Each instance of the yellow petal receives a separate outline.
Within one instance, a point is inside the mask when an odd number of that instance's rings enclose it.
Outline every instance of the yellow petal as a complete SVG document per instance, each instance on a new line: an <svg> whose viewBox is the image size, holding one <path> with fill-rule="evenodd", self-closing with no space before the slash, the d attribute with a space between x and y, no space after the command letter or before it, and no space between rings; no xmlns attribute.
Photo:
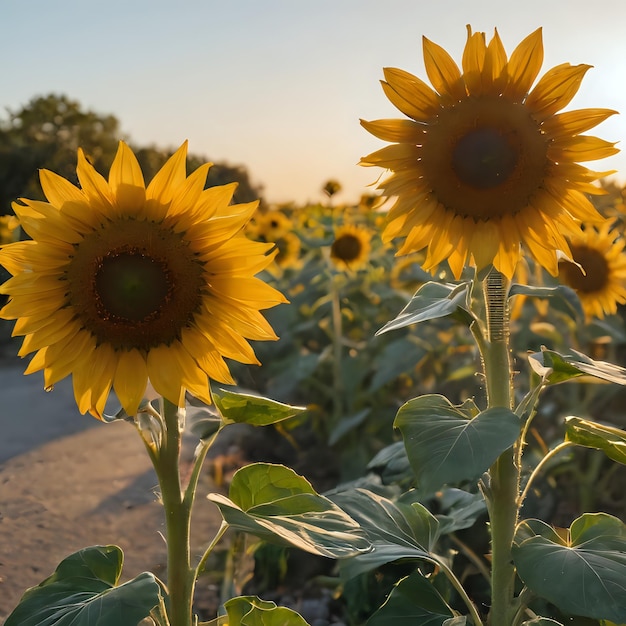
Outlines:
<svg viewBox="0 0 626 626"><path fill-rule="evenodd" d="M113 387L116 395L127 414L132 416L136 415L139 406L145 394L148 378L147 366L145 357L136 349L128 351L122 351L118 352L118 360L113 382Z"/></svg>
<svg viewBox="0 0 626 626"><path fill-rule="evenodd" d="M560 137L569 137L582 133L603 122L609 117L619 112L609 109L595 108L591 109L574 110L554 115L545 120L542 125L542 130L556 140Z"/></svg>
<svg viewBox="0 0 626 626"><path fill-rule="evenodd" d="M143 211L146 195L144 179L140 166L135 155L125 142L120 141L117 152L111 167L109 175L109 185L116 200L116 206L118 210L118 215L131 216L139 215Z"/></svg>
<svg viewBox="0 0 626 626"><path fill-rule="evenodd" d="M148 376L151 383L157 392L172 403L183 407L184 391L182 384L183 374L179 360L176 356L177 351L182 349L178 342L174 342L171 346L161 345L152 348L148 353L147 360Z"/></svg>
<svg viewBox="0 0 626 626"><path fill-rule="evenodd" d="M466 92L459 68L455 62L445 49L424 37L423 38L423 49L425 68L430 81L435 89L445 101L457 101L466 97Z"/></svg>
<svg viewBox="0 0 626 626"><path fill-rule="evenodd" d="M384 68L385 81L381 81L384 93L396 108L406 115L418 121L428 119L435 115L439 106L439 99L436 93L422 80L406 71L396 68Z"/></svg>
<svg viewBox="0 0 626 626"><path fill-rule="evenodd" d="M78 155L77 175L82 189L89 201L89 205L103 215L111 215L113 208L113 197L106 180L95 169L87 160L82 149L78 148Z"/></svg>
<svg viewBox="0 0 626 626"><path fill-rule="evenodd" d="M468 37L464 50L462 59L463 77L468 93L472 95L481 95L483 91L482 76L482 71L484 66L486 53L486 45L485 34L481 32L472 33L470 25L467 25Z"/></svg>
<svg viewBox="0 0 626 626"><path fill-rule="evenodd" d="M538 28L521 42L512 53L507 66L507 71L509 78L509 82L505 89L505 96L514 100L518 101L525 97L539 73L543 62L543 52L542 29Z"/></svg>
<svg viewBox="0 0 626 626"><path fill-rule="evenodd" d="M146 198L157 202L162 205L168 205L184 184L186 177L187 142L184 142L181 146L167 161L154 177L150 183L146 191Z"/></svg>
<svg viewBox="0 0 626 626"><path fill-rule="evenodd" d="M534 116L540 120L546 118L567 106L577 92L585 74L591 66L583 65L572 66L568 63L564 63L549 70L540 80L536 86L530 93L525 102L525 106L532 110Z"/></svg>
<svg viewBox="0 0 626 626"><path fill-rule="evenodd" d="M407 143L415 145L421 145L424 137L424 125L409 120L383 119L369 122L364 120L360 120L361 125L370 133L382 140L395 143Z"/></svg>

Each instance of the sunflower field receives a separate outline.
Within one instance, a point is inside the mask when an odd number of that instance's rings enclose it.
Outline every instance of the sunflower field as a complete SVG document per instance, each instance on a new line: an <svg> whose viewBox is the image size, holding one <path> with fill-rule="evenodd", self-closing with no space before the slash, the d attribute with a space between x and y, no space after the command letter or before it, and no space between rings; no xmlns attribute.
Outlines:
<svg viewBox="0 0 626 626"><path fill-rule="evenodd" d="M124 555L117 546L93 546L65 558L54 574L26 592L5 626L114 626L357 625L496 626L614 626L626 623L626 349L626 190L579 163L614 155L615 143L583 134L617 112L605 108L565 111L590 66L560 64L539 77L544 55L541 28L530 34L508 56L496 30L491 39L469 27L460 67L439 44L422 39L428 81L396 68L384 69L383 92L404 118L360 122L367 131L389 144L362 158L361 165L385 169L376 193L363 195L357 205L336 202L341 183L330 179L322 188L326 201L302 206L237 200L235 183L206 185L212 164L190 162L186 142L148 173L133 149L120 140L106 178L78 148L77 184L45 168L39 174L45 200L21 198L12 204L15 215L0 221L0 261L10 276L0 285L2 319L14 321L13 335L23 337L18 356L31 355L26 374L42 372L46 389L70 376L77 408L104 422L126 421L136 429L157 475L167 548L166 581L149 571L118 585ZM200 479L210 479L221 523L198 556L190 552L191 513ZM197 605L217 575L221 586L210 612L199 614ZM183 434L197 445L189 465L182 467ZM240 426L239 451L220 439ZM106 411L110 394L122 405L114 415ZM251 435L260 426L267 434L263 441Z"/></svg>

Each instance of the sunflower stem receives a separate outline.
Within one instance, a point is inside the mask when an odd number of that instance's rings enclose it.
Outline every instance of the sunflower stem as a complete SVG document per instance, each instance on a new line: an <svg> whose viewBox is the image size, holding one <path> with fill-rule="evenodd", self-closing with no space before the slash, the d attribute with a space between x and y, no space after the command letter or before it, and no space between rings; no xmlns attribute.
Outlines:
<svg viewBox="0 0 626 626"><path fill-rule="evenodd" d="M492 571L491 581L492 603L488 623L492 626L510 626L514 611L514 592L515 572L511 550L519 512L520 471L515 461L515 448L511 447L501 454L489 470L490 484L487 500L491 531ZM488 408L505 407L512 410L512 365L510 357L508 303L508 281L501 273L494 270L485 279L485 293L488 341L480 346L487 392Z"/></svg>
<svg viewBox="0 0 626 626"><path fill-rule="evenodd" d="M337 276L331 274L331 279L330 283L331 289L332 311L333 345L333 423L335 428L343 415L344 406L343 405L344 389L342 373L343 341L343 331L340 288Z"/></svg>
<svg viewBox="0 0 626 626"><path fill-rule="evenodd" d="M179 407L164 399L162 403L162 411L165 427L164 439L159 454L152 457L160 488L166 523L167 563L168 614L170 626L192 626L192 606L195 581L195 570L190 567L190 523L192 498L185 498L182 491L180 475L180 458L182 431L179 416Z"/></svg>

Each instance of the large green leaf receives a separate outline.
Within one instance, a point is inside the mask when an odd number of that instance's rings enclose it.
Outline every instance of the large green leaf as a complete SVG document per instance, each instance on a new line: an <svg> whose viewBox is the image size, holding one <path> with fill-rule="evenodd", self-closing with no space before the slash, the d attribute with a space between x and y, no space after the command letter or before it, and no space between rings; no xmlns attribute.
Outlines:
<svg viewBox="0 0 626 626"><path fill-rule="evenodd" d="M232 527L255 535L267 540L294 546L313 553L333 558L345 558L371 549L371 545L359 527L358 523L329 499L317 494L309 482L286 466L261 463L255 463L244 467L236 472L230 485L229 498L221 494L212 494L208 496L220 509L225 521Z"/></svg>
<svg viewBox="0 0 626 626"><path fill-rule="evenodd" d="M552 619L543 617L537 617L530 620L522 622L522 626L563 626L563 624Z"/></svg>
<svg viewBox="0 0 626 626"><path fill-rule="evenodd" d="M575 320L582 320L585 316L580 299L575 291L571 288L564 285L560 285L552 287L543 287L520 284L512 284L509 291L509 297L517 295L524 295L532 297L547 298L551 299L551 307L557 309L562 310Z"/></svg>
<svg viewBox="0 0 626 626"><path fill-rule="evenodd" d="M123 563L123 552L116 546L93 546L81 550L64 559L53 574L37 586L27 590L16 608L6 620L5 626L95 626L137 626L138 622L149 615L150 611L159 604L160 588L152 573L143 573L127 583L117 586Z"/></svg>
<svg viewBox="0 0 626 626"><path fill-rule="evenodd" d="M437 557L431 553L439 535L439 524L436 518L422 505L416 502L393 502L383 496L364 489L357 488L333 493L330 498L352 517L360 526L373 546L372 550L357 555L341 563L342 576L348 579L387 563L402 559L421 559L437 562Z"/></svg>
<svg viewBox="0 0 626 626"><path fill-rule="evenodd" d="M385 602L367 621L366 626L387 626L391 624L395 626L441 626L449 618L453 616L453 612L432 584L419 571L397 582Z"/></svg>
<svg viewBox="0 0 626 626"><path fill-rule="evenodd" d="M507 408L495 408L484 411L472 418L472 412L465 406L453 406L444 396L432 394L419 397L404 404L399 410L394 424L402 433L408 457L421 490L425 493L434 492L444 485L476 479L489 468L498 457L516 441L521 429L520 418Z"/></svg>
<svg viewBox="0 0 626 626"><path fill-rule="evenodd" d="M598 619L606 619L620 624L626 622L626 526L618 519L604 513L587 513L576 519L570 527L567 537L563 538L552 528L540 520L528 520L521 523L516 533L513 549L513 556L520 578L535 594L548 600L565 613Z"/></svg>
<svg viewBox="0 0 626 626"><path fill-rule="evenodd" d="M444 317L454 314L469 326L475 320L468 305L469 291L469 283L451 284L444 284L437 282L428 282L421 286L406 306L395 319L389 322L378 331L377 335L421 322Z"/></svg>
<svg viewBox="0 0 626 626"><path fill-rule="evenodd" d="M565 435L565 439L582 446L594 448L602 450L608 457L622 464L626 464L626 431L614 427L608 426L585 420L581 418L573 416L565 417L566 430Z"/></svg>
<svg viewBox="0 0 626 626"><path fill-rule="evenodd" d="M622 385L626 385L626 369L608 362L594 360L584 354L572 349L568 354L560 354L554 351L543 348L540 352L529 355L529 362L532 368L542 379L547 384L556 384L584 376L589 376Z"/></svg>

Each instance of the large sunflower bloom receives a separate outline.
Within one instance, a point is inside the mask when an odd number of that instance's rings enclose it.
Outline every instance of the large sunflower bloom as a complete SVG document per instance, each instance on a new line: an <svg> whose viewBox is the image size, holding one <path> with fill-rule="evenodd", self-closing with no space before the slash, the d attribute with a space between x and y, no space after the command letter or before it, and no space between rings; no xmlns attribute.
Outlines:
<svg viewBox="0 0 626 626"><path fill-rule="evenodd" d="M0 287L10 300L0 311L4 319L17 319L13 334L25 336L19 356L35 353L25 373L43 370L46 388L71 374L78 410L100 417L112 387L127 414L136 414L149 381L158 394L181 406L185 389L205 402L210 402L209 378L226 383L233 382L224 357L247 363L259 363L247 340L272 340L277 336L259 311L285 301L283 295L253 276L272 262L271 245L248 240L242 232L258 203L230 205L234 184L204 189L209 163L186 176L186 143L170 158L146 188L138 161L127 145L121 142L106 182L79 150L77 172L81 189L48 170L41 171L41 184L48 202L24 200L13 205L22 227L32 240L9 244L0 249L0 261L13 276Z"/></svg>
<svg viewBox="0 0 626 626"><path fill-rule="evenodd" d="M606 315L616 314L617 304L626 304L626 258L624 239L612 228L610 220L599 226L586 225L581 234L568 238L572 262L565 260L559 262L559 280L576 291L580 299L584 311L588 318L595 317L601 319Z"/></svg>
<svg viewBox="0 0 626 626"><path fill-rule="evenodd" d="M588 109L557 113L572 100L589 66L562 64L551 69L532 87L543 63L543 48L540 28L521 42L508 59L497 31L487 45L484 33L473 33L468 25L468 37L460 69L444 49L424 37L423 42L425 68L433 88L415 76L398 69L384 69L383 90L392 103L411 119L362 122L363 127L379 138L394 143L361 159L363 165L384 167L392 172L379 186L384 196L397 198L389 213L383 239L406 238L398 254L427 249L425 268L431 270L446 259L457 279L468 262L480 268L492 265L511 279L524 247L533 258L553 275L557 275L557 250L569 251L563 235L575 233L581 220L599 220L598 214L584 194L601 192L591 182L608 173L594 173L577 163L615 155L615 145L595 137L580 135L616 112L608 109Z"/></svg>

